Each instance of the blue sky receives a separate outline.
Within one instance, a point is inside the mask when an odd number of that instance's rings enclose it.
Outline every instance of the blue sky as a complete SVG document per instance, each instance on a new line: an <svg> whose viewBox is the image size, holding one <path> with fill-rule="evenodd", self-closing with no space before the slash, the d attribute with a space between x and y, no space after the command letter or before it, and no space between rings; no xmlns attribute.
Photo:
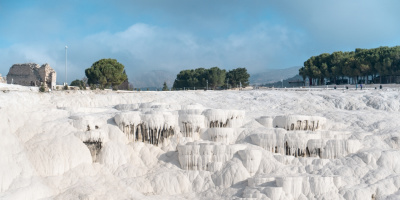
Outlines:
<svg viewBox="0 0 400 200"><path fill-rule="evenodd" d="M400 44L400 11L400 1L392 0L379 1L357 0L302 0L286 0L276 1L260 0L200 1L178 0L149 0L143 1L129 0L109 1L105 0L37 1L28 1L0 0L0 73L6 75L12 64L30 62L41 64L48 63L58 72L58 82L64 82L65 48L68 44L68 83L75 79L84 77L84 70L100 58L114 58L125 65L130 80L134 82L134 77L151 70L164 70L177 73L181 70L202 67L208 68L215 66L227 69L246 67L250 73L262 72L272 68L286 68L300 65L311 56L326 52L354 50L356 48L372 48L382 46L395 46Z"/></svg>

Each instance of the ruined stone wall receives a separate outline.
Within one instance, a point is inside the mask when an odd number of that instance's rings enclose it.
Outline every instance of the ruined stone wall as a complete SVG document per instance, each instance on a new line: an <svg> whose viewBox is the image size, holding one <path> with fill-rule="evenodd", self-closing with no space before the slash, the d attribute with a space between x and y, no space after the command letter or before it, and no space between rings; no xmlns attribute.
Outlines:
<svg viewBox="0 0 400 200"><path fill-rule="evenodd" d="M7 75L7 84L12 84L10 83L26 86L40 86L42 81L43 82L44 82L48 88L52 88L55 87L56 83L56 74L55 70L50 67L47 63L41 66L41 68L38 64L32 63L26 63L24 64L14 64L10 69L8 74Z"/></svg>
<svg viewBox="0 0 400 200"><path fill-rule="evenodd" d="M56 85L56 75L55 70L51 68L49 64L45 63L47 64L42 65L39 69L39 74L41 79L46 83L47 87L51 88L53 90Z"/></svg>

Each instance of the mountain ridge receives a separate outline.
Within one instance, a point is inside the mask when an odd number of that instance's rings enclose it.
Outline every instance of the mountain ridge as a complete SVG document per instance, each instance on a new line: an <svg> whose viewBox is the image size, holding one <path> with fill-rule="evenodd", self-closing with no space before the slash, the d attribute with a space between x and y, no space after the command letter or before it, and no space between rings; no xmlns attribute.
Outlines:
<svg viewBox="0 0 400 200"><path fill-rule="evenodd" d="M283 80L294 77L294 76L298 75L299 70L302 66L296 66L287 68L279 69L267 69L266 71L258 73L251 74L250 79L250 81L249 79L251 85L259 85L264 84L277 82Z"/></svg>

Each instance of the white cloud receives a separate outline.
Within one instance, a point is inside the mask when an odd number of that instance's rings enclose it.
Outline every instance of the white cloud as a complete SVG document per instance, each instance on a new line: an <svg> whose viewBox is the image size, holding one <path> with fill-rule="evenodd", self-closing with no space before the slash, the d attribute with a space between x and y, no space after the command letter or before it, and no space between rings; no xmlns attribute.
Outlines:
<svg viewBox="0 0 400 200"><path fill-rule="evenodd" d="M182 69L202 67L208 68L215 66L228 69L239 67L246 67L251 71L260 71L266 67L289 67L293 65L290 61L286 62L279 59L284 55L300 48L301 35L285 27L260 24L250 29L237 34L232 34L226 37L217 38L210 40L198 37L191 33L139 23L135 24L123 31L115 33L105 32L98 33L69 43L68 56L69 80L84 77L84 69L90 67L92 63L102 58L114 58L126 66L128 75L132 77L137 74L151 70L166 70L177 72ZM15 45L9 48L1 50L0 58L9 67L14 63L29 62L48 63L55 68L60 78L64 76L64 65L65 59L64 44L59 42L37 46Z"/></svg>

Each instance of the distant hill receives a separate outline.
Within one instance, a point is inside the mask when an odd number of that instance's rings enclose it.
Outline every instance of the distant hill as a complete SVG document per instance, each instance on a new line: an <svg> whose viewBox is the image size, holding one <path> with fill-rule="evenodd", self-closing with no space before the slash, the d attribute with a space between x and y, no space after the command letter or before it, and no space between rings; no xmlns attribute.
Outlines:
<svg viewBox="0 0 400 200"><path fill-rule="evenodd" d="M134 88L140 88L144 89L149 88L149 90L155 90L155 88L162 88L163 86L164 81L166 81L168 87L172 87L174 81L177 73L163 70L154 70L147 72L136 75L131 79L128 80L133 83Z"/></svg>
<svg viewBox="0 0 400 200"><path fill-rule="evenodd" d="M283 87L287 87L288 88L293 87L297 87L302 86L302 83L298 84L292 83L293 84L289 84L289 81L303 81L303 80L302 76L298 75L296 75L290 78L286 79L283 80ZM279 79L279 81L271 83L262 84L262 86L269 87L281 88L282 87L282 83Z"/></svg>
<svg viewBox="0 0 400 200"><path fill-rule="evenodd" d="M164 81L166 81L169 88L171 88L178 72L167 71L165 70L153 70L143 73L141 73L129 78L129 81L133 83L133 88L140 88L144 90L148 88L151 90L161 89L163 85ZM302 67L296 66L298 67L293 67L282 69L269 69L264 72L253 74L251 74L250 79L250 84L253 85L253 84L262 85L272 83L279 82L283 79L291 78L298 75L298 70Z"/></svg>
<svg viewBox="0 0 400 200"><path fill-rule="evenodd" d="M268 83L272 83L277 82L282 80L280 79L287 79L296 76L299 72L300 66L295 66L297 67L293 67L281 69L268 69L267 71L259 73L253 74L251 74L250 79L250 84L252 85L254 84L259 85Z"/></svg>

